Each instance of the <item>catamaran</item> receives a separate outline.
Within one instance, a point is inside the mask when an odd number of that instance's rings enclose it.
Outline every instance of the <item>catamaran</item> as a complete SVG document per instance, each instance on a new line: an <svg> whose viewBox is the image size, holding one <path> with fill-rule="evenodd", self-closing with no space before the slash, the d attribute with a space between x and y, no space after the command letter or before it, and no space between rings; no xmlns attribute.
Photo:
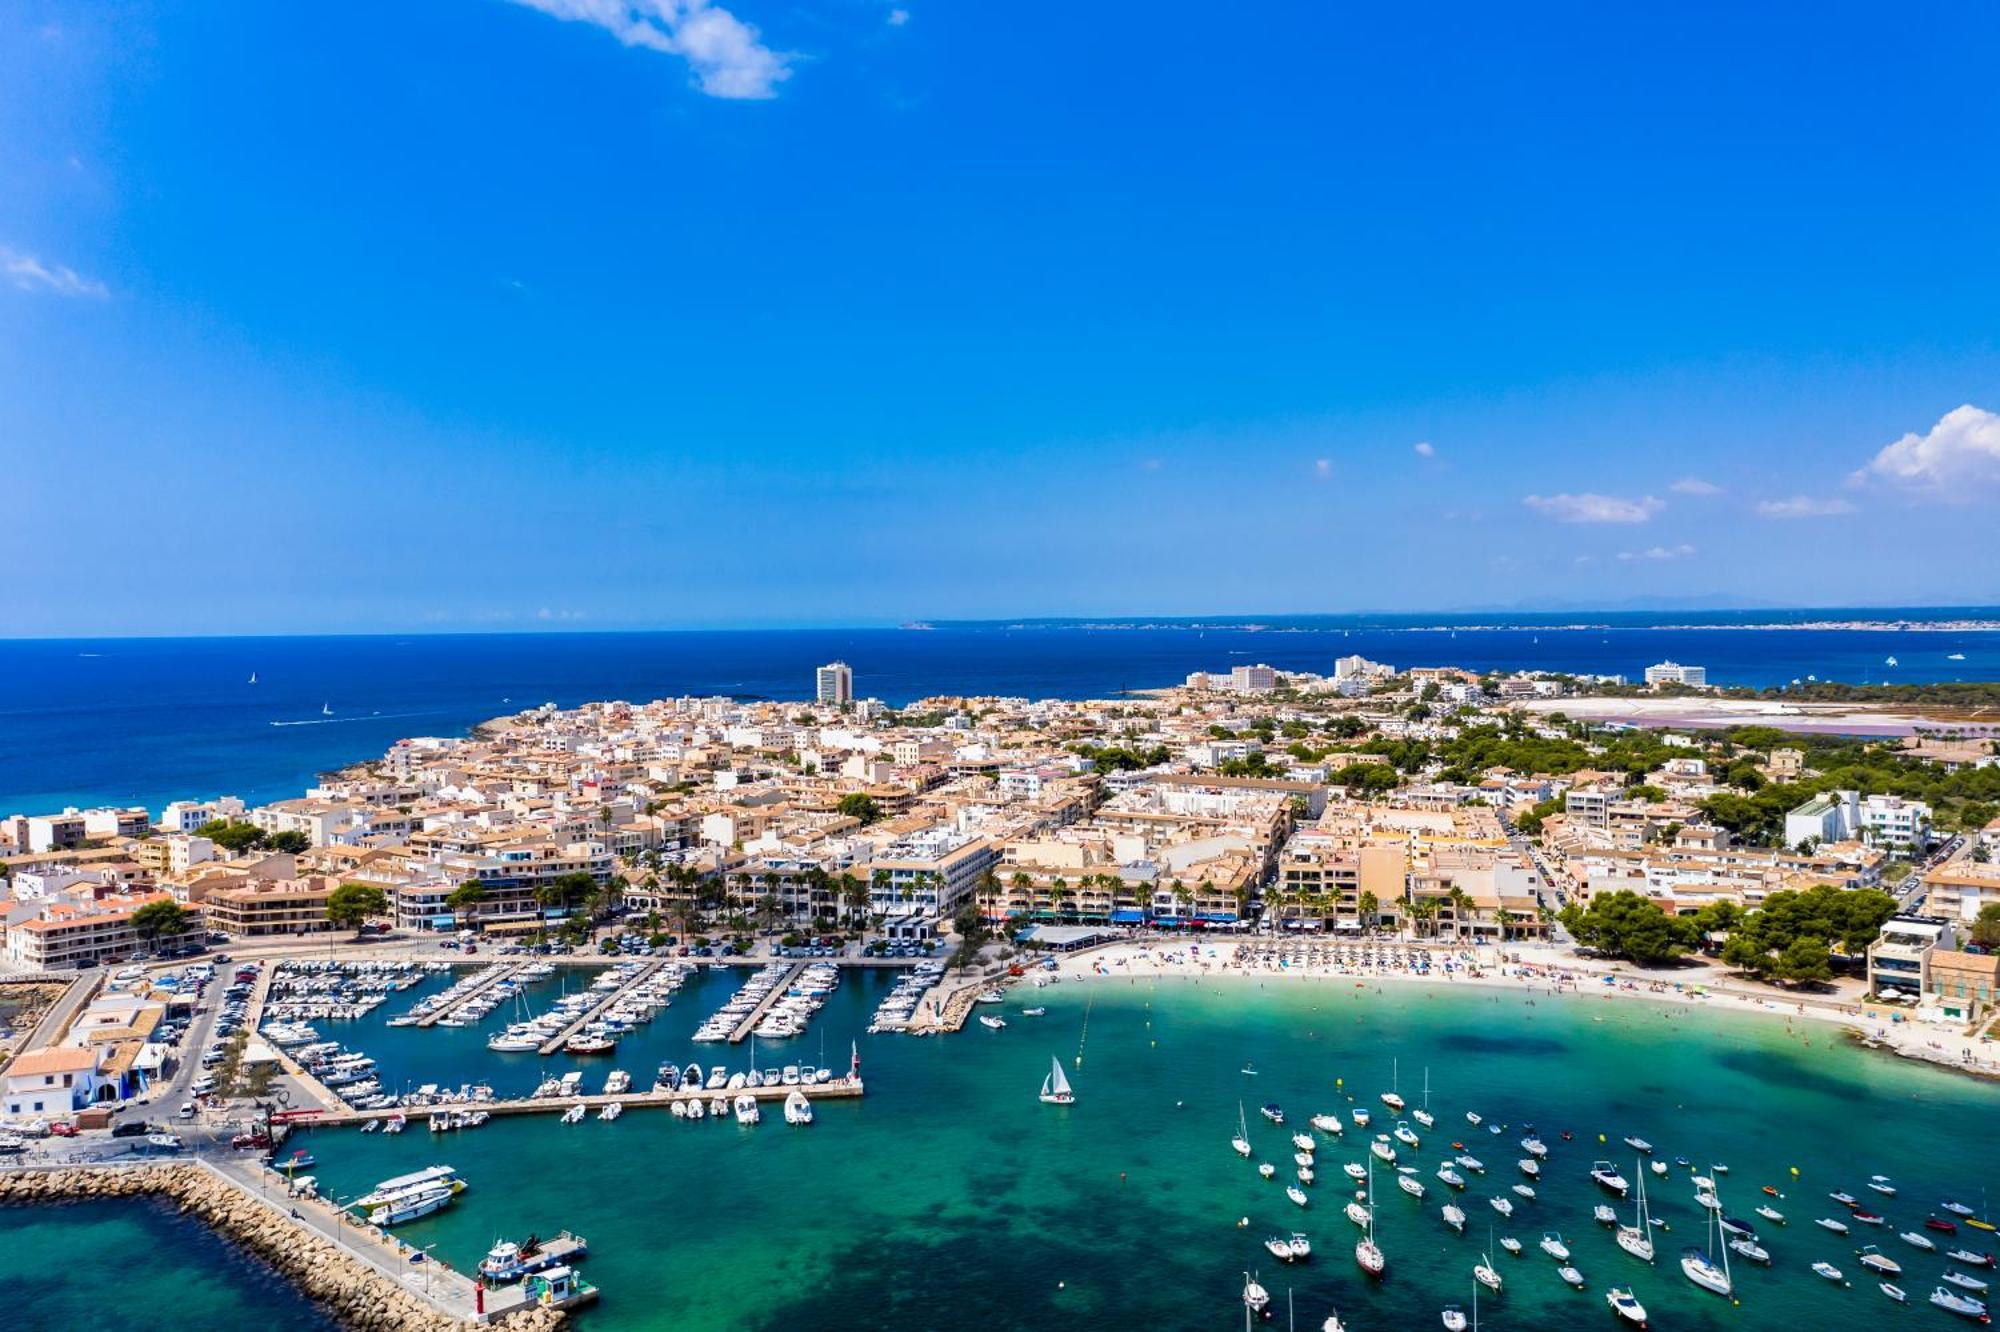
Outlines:
<svg viewBox="0 0 2000 1332"><path fill-rule="evenodd" d="M1044 1103L1058 1105L1074 1104L1075 1096L1057 1057L1052 1057L1051 1071L1044 1079L1038 1098ZM1240 1155L1248 1156L1250 1150L1246 1135L1240 1133L1235 1141Z"/></svg>
<svg viewBox="0 0 2000 1332"><path fill-rule="evenodd" d="M1618 1226L1616 1241L1621 1248L1634 1256L1650 1263L1655 1260L1655 1249L1651 1236L1652 1222L1648 1211L1643 1173L1638 1178L1638 1188L1634 1223L1630 1226Z"/></svg>

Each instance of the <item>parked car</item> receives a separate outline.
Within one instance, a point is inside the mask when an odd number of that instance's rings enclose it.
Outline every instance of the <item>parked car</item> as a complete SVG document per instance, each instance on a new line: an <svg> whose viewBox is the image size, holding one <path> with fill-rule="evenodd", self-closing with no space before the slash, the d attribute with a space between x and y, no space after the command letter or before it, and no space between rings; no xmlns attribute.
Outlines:
<svg viewBox="0 0 2000 1332"><path fill-rule="evenodd" d="M113 1127L110 1134L111 1138L124 1138L144 1136L155 1131L154 1127L144 1120L134 1120L121 1123Z"/></svg>
<svg viewBox="0 0 2000 1332"><path fill-rule="evenodd" d="M78 1130L73 1122L59 1120L51 1123L49 1129L52 1136L68 1138L77 1136Z"/></svg>

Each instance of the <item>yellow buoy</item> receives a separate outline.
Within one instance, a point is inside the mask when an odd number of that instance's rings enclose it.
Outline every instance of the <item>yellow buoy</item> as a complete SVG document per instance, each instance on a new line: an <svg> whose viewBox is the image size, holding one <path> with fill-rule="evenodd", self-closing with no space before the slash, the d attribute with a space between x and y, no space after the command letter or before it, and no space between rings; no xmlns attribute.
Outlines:
<svg viewBox="0 0 2000 1332"><path fill-rule="evenodd" d="M1600 1143L1606 1142L1606 1137L1602 1132L1598 1135Z"/></svg>
<svg viewBox="0 0 2000 1332"><path fill-rule="evenodd" d="M1793 1177L1798 1177L1800 1173L1799 1169L1795 1166L1790 1168L1790 1172Z"/></svg>

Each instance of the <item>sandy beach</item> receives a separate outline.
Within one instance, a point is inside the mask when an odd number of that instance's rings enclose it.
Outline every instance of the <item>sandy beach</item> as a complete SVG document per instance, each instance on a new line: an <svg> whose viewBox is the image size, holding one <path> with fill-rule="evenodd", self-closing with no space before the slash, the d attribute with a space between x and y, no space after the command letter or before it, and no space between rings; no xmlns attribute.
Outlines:
<svg viewBox="0 0 2000 1332"><path fill-rule="evenodd" d="M1611 1002L1637 1000L1745 1013L1793 1022L1808 1021L1836 1026L1877 1048L1988 1078L2000 1078L2000 1052L1991 1039L1911 1020L1893 1021L1894 1009L1861 1003L1858 987L1849 982L1851 993L1795 996L1734 977L1715 967L1693 966L1669 974L1641 972L1624 963L1589 961L1541 944L1511 944L1505 948L1391 941L1287 941L1135 941L1082 950L1058 958L1055 974L1067 980L1131 977L1295 983L1404 984L1470 986L1532 994L1565 994Z"/></svg>

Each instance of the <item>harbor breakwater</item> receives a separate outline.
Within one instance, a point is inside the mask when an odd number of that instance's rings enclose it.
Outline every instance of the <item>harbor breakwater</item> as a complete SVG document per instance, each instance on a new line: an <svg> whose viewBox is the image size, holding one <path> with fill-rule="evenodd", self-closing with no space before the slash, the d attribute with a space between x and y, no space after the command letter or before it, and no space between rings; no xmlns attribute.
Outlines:
<svg viewBox="0 0 2000 1332"><path fill-rule="evenodd" d="M223 1178L194 1164L162 1164L130 1166L81 1166L0 1173L0 1206L151 1197L168 1202L279 1272L345 1326L359 1332L464 1332L484 1325L446 1313L325 1238L305 1230ZM529 1305L494 1323L510 1332L556 1332L566 1321L560 1310Z"/></svg>

